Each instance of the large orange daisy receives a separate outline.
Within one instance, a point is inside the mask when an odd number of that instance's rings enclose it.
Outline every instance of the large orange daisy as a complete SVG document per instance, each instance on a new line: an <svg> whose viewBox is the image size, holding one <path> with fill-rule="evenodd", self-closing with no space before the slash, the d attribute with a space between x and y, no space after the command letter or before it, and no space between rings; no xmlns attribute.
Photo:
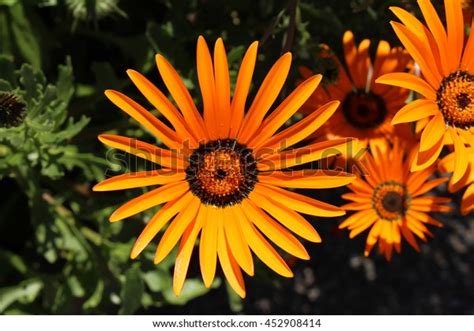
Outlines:
<svg viewBox="0 0 474 331"><path fill-rule="evenodd" d="M391 260L393 249L400 254L403 237L415 250L420 251L416 236L426 242L428 236L433 236L426 225L442 226L440 222L432 218L428 213L433 211L442 212L447 212L451 210L447 204L451 199L427 195L430 190L447 181L447 178L430 179L434 172L434 166L425 169L414 173L410 172L410 160L415 154L408 155L396 139L392 148L387 142L385 148L376 147L361 160L367 172L364 176L359 176L353 183L348 186L352 193L343 194L343 198L353 201L343 206L345 210L356 211L342 223L339 228L348 228L350 232L349 237L353 238L369 228L364 254L368 256L378 241L380 253L384 255L387 260Z"/></svg>
<svg viewBox="0 0 474 331"><path fill-rule="evenodd" d="M283 259L267 240L268 239L288 253L302 259L309 259L308 254L302 244L291 232L311 242L320 242L321 238L309 222L298 213L324 217L339 216L345 214L342 209L287 190L287 188L328 188L346 185L355 178L350 174L313 170L284 171L288 168L302 165L334 154L350 143L351 139L340 139L312 144L294 149L289 148L305 139L322 125L335 111L339 103L335 101L327 103L311 115L288 128L278 131L316 89L321 79L321 75L311 76L270 113L270 109L280 92L289 72L292 55L286 52L271 68L257 92L249 109L245 110L257 55L257 41L251 45L243 58L231 99L227 57L222 39L216 40L213 58L202 36L197 41L197 73L202 96L202 116L179 75L168 61L161 55L156 56L158 70L176 105L149 81L136 71L128 70L128 75L145 98L168 120L172 127L167 126L143 107L120 92L110 90L105 93L111 101L138 122L166 146L165 148L127 137L105 134L99 136L100 141L109 146L130 153L162 166L158 170L125 174L107 179L93 187L97 191L120 190L148 186L160 186L120 206L109 218L114 223L161 204L161 207L148 223L133 247L131 257L136 258L153 239L167 226L158 244L154 261L160 263L180 241L175 265L173 288L178 296L185 280L194 245L199 236L199 260L204 283L208 288L214 280L218 260L230 285L242 297L246 296L241 268L249 275L254 275L253 253L273 270L284 277L292 277L292 272Z"/></svg>
<svg viewBox="0 0 474 331"><path fill-rule="evenodd" d="M339 138L345 135L358 138L362 148L366 147L369 142L375 143L393 134L393 128L390 123L395 113L404 105L410 90L398 87L391 87L375 83L375 79L381 75L395 71L404 71L410 61L408 54L399 47L391 48L388 42L380 40L373 62L370 56L369 51L371 43L370 39L365 39L357 46L352 31L346 31L343 37L343 42L346 70L343 64L328 49L324 48L319 57L331 57L336 64L338 75L334 82L319 87L302 107L302 112L309 114L320 106L331 100L341 100L341 107L323 128L328 138ZM300 67L299 71L304 78L308 78L313 74L312 70L306 67Z"/></svg>
<svg viewBox="0 0 474 331"><path fill-rule="evenodd" d="M421 98L408 104L397 113L392 122L394 124L428 120L422 131L417 155L411 170L424 169L432 165L438 158L445 144L453 144L455 152L455 165L452 182L456 183L461 179L468 165L466 142L474 134L474 33L465 42L464 27L460 0L444 0L447 25L446 30L443 25L431 2L427 0L419 0L418 2L426 22L426 26L408 12L398 7L390 8L403 23L391 22L398 37L419 67L421 72L421 77L408 73L390 73L381 77L376 81L381 83L408 88L420 94Z"/></svg>

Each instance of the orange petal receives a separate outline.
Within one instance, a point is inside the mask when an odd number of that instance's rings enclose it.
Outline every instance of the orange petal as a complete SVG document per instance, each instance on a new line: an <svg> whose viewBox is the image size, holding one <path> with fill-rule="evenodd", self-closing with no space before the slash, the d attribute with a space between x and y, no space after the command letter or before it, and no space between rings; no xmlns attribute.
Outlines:
<svg viewBox="0 0 474 331"><path fill-rule="evenodd" d="M131 258L134 259L141 253L150 242L167 223L174 216L187 205L193 196L191 192L188 193L164 205L153 217L146 226L140 235L137 239L131 252Z"/></svg>
<svg viewBox="0 0 474 331"><path fill-rule="evenodd" d="M373 214L373 209L367 209L362 211L356 212L351 215L347 218L341 223L339 224L338 228L341 229L347 228L351 229L352 228L362 220Z"/></svg>
<svg viewBox="0 0 474 331"><path fill-rule="evenodd" d="M373 247L376 243L379 237L382 226L382 221L377 221L374 225L369 232L368 235L365 248L364 253L365 256L369 256L370 253Z"/></svg>
<svg viewBox="0 0 474 331"><path fill-rule="evenodd" d="M434 147L427 151L423 152L417 152L410 170L413 172L423 170L433 165L438 159L444 145L444 139L440 139Z"/></svg>
<svg viewBox="0 0 474 331"><path fill-rule="evenodd" d="M310 169L308 170L300 170L281 172L283 171L275 171L268 174L264 173L258 176L258 180L262 183L272 185L290 188L305 188L318 189L333 188L347 185L356 179L356 176L352 174L339 171L319 169L316 170Z"/></svg>
<svg viewBox="0 0 474 331"><path fill-rule="evenodd" d="M453 175L451 181L454 184L458 182L464 175L467 169L468 163L468 152L464 144L460 138L455 128L449 127L448 130L452 139L454 143L455 161L455 165Z"/></svg>
<svg viewBox="0 0 474 331"><path fill-rule="evenodd" d="M303 195L276 187L260 183L257 183L254 190L261 195L271 197L271 199L283 204L298 212L310 215L322 217L335 217L344 215L345 211L338 207L307 197Z"/></svg>
<svg viewBox="0 0 474 331"><path fill-rule="evenodd" d="M147 79L137 71L129 69L127 73L130 78L138 89L153 106L168 119L175 129L180 137L187 137L193 147L197 145L196 137L192 136L188 129L183 117L163 93Z"/></svg>
<svg viewBox="0 0 474 331"><path fill-rule="evenodd" d="M199 251L199 256L202 276L204 284L208 289L211 286L214 279L216 268L217 251L218 229L218 225L219 219L222 219L222 213L219 208L211 206L206 206L207 212L207 216L203 225L203 229L201 235Z"/></svg>
<svg viewBox="0 0 474 331"><path fill-rule="evenodd" d="M419 99L411 102L398 111L395 115L391 122L392 125L417 121L431 116L437 115L440 112L436 103L430 100L423 99Z"/></svg>
<svg viewBox="0 0 474 331"><path fill-rule="evenodd" d="M377 215L373 214L371 218L364 219L364 221L355 228L351 230L349 234L349 238L352 239L361 233L366 230L374 224L377 220Z"/></svg>
<svg viewBox="0 0 474 331"><path fill-rule="evenodd" d="M214 52L214 63L216 91L217 123L217 130L220 138L227 138L229 134L231 116L230 109L230 91L229 70L227 61L227 57L222 38L218 38L215 45Z"/></svg>
<svg viewBox="0 0 474 331"><path fill-rule="evenodd" d="M403 221L403 223L401 227L400 228L402 236L406 239L409 244L418 252L420 252L420 248L416 240L411 231L406 224L407 221Z"/></svg>
<svg viewBox="0 0 474 331"><path fill-rule="evenodd" d="M436 93L434 89L424 80L412 74L408 73L389 73L377 78L376 82L382 84L397 86L409 89L419 93L431 100L436 100Z"/></svg>
<svg viewBox="0 0 474 331"><path fill-rule="evenodd" d="M420 66L420 68L434 88L436 82L440 83L442 76L438 67L438 62L435 57L439 57L439 53L431 48L430 40L431 34L421 22L414 16L402 8L394 7L390 7L390 9L405 25L405 29L398 29L398 24L391 23L397 35L414 59Z"/></svg>
<svg viewBox="0 0 474 331"><path fill-rule="evenodd" d="M228 244L226 240L224 229L224 219L217 219L218 226L217 249L220 263L225 276L227 280L232 288L241 298L245 298L245 286L243 278L241 271L236 262L229 248Z"/></svg>
<svg viewBox="0 0 474 331"><path fill-rule="evenodd" d="M179 171L168 169L158 170L127 173L109 178L97 184L93 187L93 191L108 191L121 190L156 185L163 185L184 180L186 175L183 171Z"/></svg>
<svg viewBox="0 0 474 331"><path fill-rule="evenodd" d="M253 259L248 245L247 240L244 235L240 224L241 220L236 216L234 209L236 208L231 208L231 210L224 212L226 220L224 224L226 237L232 254L235 258L238 263L245 272L251 276L255 275L254 274L254 268Z"/></svg>
<svg viewBox="0 0 474 331"><path fill-rule="evenodd" d="M350 148L350 147L356 140L352 138L343 138L339 139L335 139L316 143L303 147L268 155L258 156L259 160L257 166L259 171L267 171L283 169L315 161L332 156L346 153Z"/></svg>
<svg viewBox="0 0 474 331"><path fill-rule="evenodd" d="M309 256L303 245L281 225L273 220L271 217L264 212L251 201L247 199L242 202L243 210L249 220L266 236L275 244L290 254L304 260L308 260Z"/></svg>
<svg viewBox="0 0 474 331"><path fill-rule="evenodd" d="M113 222L119 221L161 204L175 199L186 193L189 189L189 184L184 181L168 184L167 184L158 188L141 195L138 197L131 200L124 204L116 210L114 212L110 217L110 221Z"/></svg>
<svg viewBox="0 0 474 331"><path fill-rule="evenodd" d="M235 89L232 101L231 110L230 132L229 134L230 138L235 138L240 129L244 116L246 102L252 80L253 73L257 56L258 42L256 41L250 45L242 61L237 78Z"/></svg>
<svg viewBox="0 0 474 331"><path fill-rule="evenodd" d="M240 206L239 207L239 217L241 220L242 229L252 251L258 256L260 260L277 273L284 277L293 277L293 273L285 262L277 252L273 248L255 228L249 221L246 217Z"/></svg>
<svg viewBox="0 0 474 331"><path fill-rule="evenodd" d="M464 44L464 25L463 14L462 10L461 1L457 1L445 0L445 7L447 27L447 39L449 50L448 54L449 58L449 63L451 71L454 71L458 69L461 58L462 53Z"/></svg>
<svg viewBox="0 0 474 331"><path fill-rule="evenodd" d="M194 134L200 142L206 139L207 135L202 117L197 110L192 98L180 77L176 71L168 61L162 56L158 54L156 57L157 66L163 80L169 91L182 113L187 123L192 123L192 128Z"/></svg>
<svg viewBox="0 0 474 331"><path fill-rule="evenodd" d="M218 139L217 125L217 105L215 104L217 92L215 86L214 69L210 53L207 45L203 37L199 36L197 44L196 63L197 61L197 74L202 96L204 111L204 120L207 131L211 139Z"/></svg>
<svg viewBox="0 0 474 331"><path fill-rule="evenodd" d="M203 220L198 213L198 218L188 226L187 230L184 232L178 251L176 259L174 268L173 283L173 289L176 296L179 296L183 287L186 277L191 257L196 240L199 233L202 227Z"/></svg>
<svg viewBox="0 0 474 331"><path fill-rule="evenodd" d="M349 73L353 82L355 82L357 77L356 67L357 61L357 49L356 47L353 33L350 31L346 31L343 36L343 44L345 60L348 70L349 68Z"/></svg>
<svg viewBox="0 0 474 331"><path fill-rule="evenodd" d="M286 53L273 65L260 87L247 115L244 120L244 122L238 135L238 141L242 143L247 143L251 136L258 130L265 115L279 94L287 77L291 63L291 53Z"/></svg>
<svg viewBox="0 0 474 331"><path fill-rule="evenodd" d="M466 69L470 72L474 72L474 55L473 57L474 51L474 34L470 33L468 40L465 46L463 55L461 63L461 69ZM474 21L472 21L471 26L471 31L474 31Z"/></svg>
<svg viewBox="0 0 474 331"><path fill-rule="evenodd" d="M448 181L450 179L445 177L443 178L437 178L425 183L426 184L421 185L418 189L412 192L412 196L415 197L427 193L436 187Z"/></svg>
<svg viewBox="0 0 474 331"><path fill-rule="evenodd" d="M354 202L365 202L369 199L371 199L372 195L369 195L357 193L344 193L346 194L342 194L341 197L347 200L350 200Z"/></svg>
<svg viewBox="0 0 474 331"><path fill-rule="evenodd" d="M171 223L165 232L158 245L153 263L157 264L164 260L175 246L181 237L188 226L193 222L197 215L200 205L200 201L197 197L193 197L193 198L189 203L175 218Z"/></svg>
<svg viewBox="0 0 474 331"><path fill-rule="evenodd" d="M432 53L427 37L425 35L422 40L418 39L415 32L396 22L390 22L397 36L410 54L419 66L423 75L433 88L437 88L442 79L441 76L436 68L436 63L432 55L426 55Z"/></svg>
<svg viewBox="0 0 474 331"><path fill-rule="evenodd" d="M437 14L435 9L430 0L419 0L418 3L427 24L437 44L443 71L443 75L447 76L450 71L448 59L449 47L445 30L441 21Z"/></svg>
<svg viewBox="0 0 474 331"><path fill-rule="evenodd" d="M375 78L381 75L381 67L382 69L384 63L387 59L390 54L391 50L390 44L387 41L381 40L378 45L377 48L375 60L373 68L373 77Z"/></svg>
<svg viewBox="0 0 474 331"><path fill-rule="evenodd" d="M177 134L148 111L140 105L125 95L119 92L111 90L106 90L105 94L112 102L142 125L167 146L172 149L181 149L183 145L182 140Z"/></svg>
<svg viewBox="0 0 474 331"><path fill-rule="evenodd" d="M249 196L251 201L264 210L286 227L301 237L312 242L321 242L321 238L313 226L300 215L279 202L263 196L253 191Z"/></svg>
<svg viewBox="0 0 474 331"><path fill-rule="evenodd" d="M438 111L438 114L433 117L424 129L421 136L420 143L420 152L424 152L429 150L435 146L439 141L443 139L446 131L446 124L442 113Z"/></svg>
<svg viewBox="0 0 474 331"><path fill-rule="evenodd" d="M473 211L474 209L474 183L472 183L472 184L468 186L464 194L463 195L461 205L461 212L463 216L464 216Z"/></svg>
<svg viewBox="0 0 474 331"><path fill-rule="evenodd" d="M256 148L263 150L275 151L279 151L290 147L308 137L322 126L334 113L340 104L339 100L327 103L298 122L292 125L288 128L268 139L264 141L262 140L258 143L254 143Z"/></svg>
<svg viewBox="0 0 474 331"><path fill-rule="evenodd" d="M110 147L121 150L133 155L160 165L167 168L176 169L183 169L187 167L188 163L184 158L168 150L160 148L139 140L121 136L108 134L102 134L97 137L102 143Z"/></svg>
<svg viewBox="0 0 474 331"><path fill-rule="evenodd" d="M371 76L370 70L371 65L371 61L369 55L369 49L371 43L369 39L364 39L359 45L357 59L355 65L356 75L353 79L356 87L362 89L368 90L370 88Z"/></svg>
<svg viewBox="0 0 474 331"><path fill-rule="evenodd" d="M255 137L250 140L248 144L251 147L255 146L271 137L284 123L290 119L307 100L318 86L322 78L322 75L316 75L311 77L297 87L264 121L261 128L257 133Z"/></svg>

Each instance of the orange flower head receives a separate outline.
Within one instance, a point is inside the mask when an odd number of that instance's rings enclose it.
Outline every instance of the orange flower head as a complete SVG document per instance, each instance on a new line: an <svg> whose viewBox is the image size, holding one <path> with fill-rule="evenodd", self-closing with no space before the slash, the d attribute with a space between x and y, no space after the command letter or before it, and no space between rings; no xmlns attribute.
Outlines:
<svg viewBox="0 0 474 331"><path fill-rule="evenodd" d="M353 238L366 230L370 228L366 242L365 255L368 256L378 241L380 253L384 255L387 260L391 260L393 251L400 253L402 240L405 239L415 250L420 251L416 236L426 242L428 236L433 236L426 225L443 226L440 222L432 218L428 213L432 211L437 212L447 212L451 210L447 204L451 199L426 194L431 190L448 180L445 178L430 179L434 172L434 166L415 173L410 172L410 163L415 153L408 153L396 138L392 147L388 141L382 149L380 144L367 153L362 162L366 171L365 175L359 175L355 181L347 187L353 192L342 195L344 198L353 202L347 204L342 208L355 212L338 226L350 230L350 238Z"/></svg>
<svg viewBox="0 0 474 331"><path fill-rule="evenodd" d="M449 144L454 146L455 165L453 171L452 183L454 184L461 180L468 169L468 157L467 146L474 133L474 33L466 39L461 1L457 0L444 0L446 23L445 28L433 5L429 0L418 0L426 25L405 10L395 7L390 8L402 23L391 22L392 26L400 40L417 64L421 75L417 75L410 73L389 73L381 77L377 81L384 84L409 88L418 94L420 98L411 102L398 111L393 120L392 124L417 122L417 129L421 132L420 141L412 167L413 171L421 170L429 167L437 161L444 146Z"/></svg>
<svg viewBox="0 0 474 331"><path fill-rule="evenodd" d="M402 107L409 94L409 90L397 87L389 87L375 83L375 79L381 75L394 71L402 71L407 70L410 59L407 53L400 48L393 48L385 41L379 41L374 61L370 58L369 51L371 43L367 38L357 45L352 31L347 31L343 37L343 41L345 60L345 67L326 47L319 57L330 58L336 63L338 75L334 82L319 87L304 105L301 110L304 114L309 114L323 104L333 99L341 100L341 105L337 112L326 124L323 132L326 138L338 138L345 135L358 138L360 142L360 148L366 148L370 141L382 140L395 134L393 128L390 123L396 111ZM308 77L314 73L308 67L303 67L299 69L303 77Z"/></svg>
<svg viewBox="0 0 474 331"><path fill-rule="evenodd" d="M171 125L166 124L138 103L120 92L109 90L105 94L111 101L138 122L162 143L164 147L127 137L109 134L99 135L100 141L109 146L129 153L158 165L158 169L124 174L107 179L94 187L95 191L121 190L149 186L159 186L119 207L109 218L114 223L156 206L162 206L147 223L132 249L131 257L136 258L164 228L156 250L154 262L161 263L177 245L178 249L174 270L173 289L178 296L183 288L195 242L199 239L199 261L205 286L210 287L214 279L218 261L228 282L239 296L246 296L242 270L249 275L254 275L253 253L278 274L290 278L293 274L285 261L267 240L272 242L290 255L303 259L310 257L296 235L311 242L320 242L321 238L313 226L299 213L323 217L341 216L345 213L342 209L289 190L296 188L328 188L346 185L356 178L352 175L336 171L298 170L291 169L338 153L355 141L344 138L291 148L303 141L327 121L337 109L339 102L329 101L309 116L291 126L281 129L316 89L321 80L321 75L310 76L280 104L270 111L282 88L290 69L291 53L285 53L273 66L258 89L248 111L246 105L257 57L257 42L252 44L243 57L232 98L226 52L222 39L217 39L212 57L204 38L200 37L197 43L197 74L202 97L202 109L198 109L179 75L170 63L161 55L156 56L158 70L174 102L142 75L134 70L126 71L134 84L149 102Z"/></svg>

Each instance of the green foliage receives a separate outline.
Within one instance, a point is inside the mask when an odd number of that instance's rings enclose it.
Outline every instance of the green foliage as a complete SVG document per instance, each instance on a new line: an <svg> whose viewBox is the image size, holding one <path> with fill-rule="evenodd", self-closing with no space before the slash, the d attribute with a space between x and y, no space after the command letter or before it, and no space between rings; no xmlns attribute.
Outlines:
<svg viewBox="0 0 474 331"><path fill-rule="evenodd" d="M24 7L21 1L15 0L2 0L0 3L0 40L3 40L0 44L0 53L7 53L16 54L23 60L33 65L34 67L39 68L42 61L39 38L34 29L32 23L28 18Z"/></svg>
<svg viewBox="0 0 474 331"><path fill-rule="evenodd" d="M0 128L0 144L3 150L0 167L0 177L7 176L16 177L21 183L30 180L21 176L37 173L54 180L64 176L66 170L71 170L75 167L82 168L88 179L100 178L104 162L90 154L79 153L78 147L69 143L88 123L89 119L83 115L78 121L68 116L67 109L74 92L72 70L70 59L66 65L59 66L58 78L56 85L46 84L46 79L41 71L35 70L32 66L25 64L17 71L13 71L7 59L1 59L6 70L0 73L1 77L10 77L10 80L0 80L0 92L11 94L18 96L27 108L25 120L20 126L12 128ZM35 193L33 188L25 190L29 197L33 197Z"/></svg>

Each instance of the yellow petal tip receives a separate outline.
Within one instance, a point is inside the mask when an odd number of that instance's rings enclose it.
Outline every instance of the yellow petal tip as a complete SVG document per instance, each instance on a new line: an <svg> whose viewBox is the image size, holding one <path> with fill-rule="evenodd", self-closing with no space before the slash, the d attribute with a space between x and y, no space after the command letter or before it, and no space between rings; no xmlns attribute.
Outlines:
<svg viewBox="0 0 474 331"><path fill-rule="evenodd" d="M153 262L155 263L153 264L158 264L163 261L163 260L165 257L166 256L156 255Z"/></svg>
<svg viewBox="0 0 474 331"><path fill-rule="evenodd" d="M246 295L246 293L244 292L242 293L236 293L243 299L245 299Z"/></svg>
<svg viewBox="0 0 474 331"><path fill-rule="evenodd" d="M135 76L139 73L135 70L131 69L127 69L126 72L129 77L132 78L132 76Z"/></svg>
<svg viewBox="0 0 474 331"><path fill-rule="evenodd" d="M116 212L112 213L109 218L109 222L115 222L119 221L123 219L120 214Z"/></svg>
<svg viewBox="0 0 474 331"><path fill-rule="evenodd" d="M165 62L167 60L160 54L156 54L155 57L155 59L158 65L159 65Z"/></svg>
<svg viewBox="0 0 474 331"><path fill-rule="evenodd" d="M103 191L101 188L102 184L101 186L101 183L98 183L92 187L92 191L97 192Z"/></svg>
<svg viewBox="0 0 474 331"><path fill-rule="evenodd" d="M212 281L207 280L203 280L204 286L208 289L211 287L212 283Z"/></svg>
<svg viewBox="0 0 474 331"><path fill-rule="evenodd" d="M310 260L310 256L306 250L305 250L304 254L299 257L300 259L305 260Z"/></svg>

